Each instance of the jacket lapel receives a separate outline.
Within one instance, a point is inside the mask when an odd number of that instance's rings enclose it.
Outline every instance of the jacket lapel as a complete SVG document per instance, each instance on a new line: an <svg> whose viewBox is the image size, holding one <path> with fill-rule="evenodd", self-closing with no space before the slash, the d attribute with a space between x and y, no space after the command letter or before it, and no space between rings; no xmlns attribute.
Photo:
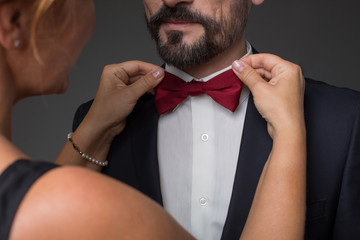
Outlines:
<svg viewBox="0 0 360 240"><path fill-rule="evenodd" d="M133 132L132 141L132 152L134 157L133 159L139 184L139 190L157 202L162 205L162 198L160 184L159 166L157 152L157 139L158 119L158 115L155 109L154 102L154 98L152 95L148 94L141 99L134 110L133 115L136 116L132 121L134 127L136 127Z"/></svg>
<svg viewBox="0 0 360 240"><path fill-rule="evenodd" d="M245 120L237 168L233 186L233 190L227 217L223 231L222 239L239 239L241 233L247 218L252 202L261 172L271 150L272 145L272 141L268 134L266 121L261 116L256 109L254 104L252 95L250 93Z"/></svg>

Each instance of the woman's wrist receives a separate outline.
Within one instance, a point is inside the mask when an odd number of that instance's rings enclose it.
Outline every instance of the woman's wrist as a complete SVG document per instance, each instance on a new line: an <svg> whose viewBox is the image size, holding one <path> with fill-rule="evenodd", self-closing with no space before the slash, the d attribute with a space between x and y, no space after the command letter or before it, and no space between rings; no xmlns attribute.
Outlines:
<svg viewBox="0 0 360 240"><path fill-rule="evenodd" d="M110 119L105 119L97 114L94 115L90 109L89 113L86 115L79 127L83 133L87 135L92 139L97 139L103 144L108 144L110 145L115 137L125 128L125 120L122 122L112 122L108 120Z"/></svg>
<svg viewBox="0 0 360 240"><path fill-rule="evenodd" d="M82 125L87 127L85 128L92 130L97 136L97 137L105 140L110 144L115 137L122 132L125 127L126 123L126 118L122 121L118 120L114 120L117 118L110 117L105 114L101 114L101 110L100 112L99 107L98 105L97 107L93 105L83 120L81 124Z"/></svg>
<svg viewBox="0 0 360 240"><path fill-rule="evenodd" d="M292 122L288 122L288 123L277 126L272 126L272 130L271 136L273 139L273 141L277 141L282 139L297 140L301 140L306 138L306 130L304 121L296 121Z"/></svg>
<svg viewBox="0 0 360 240"><path fill-rule="evenodd" d="M72 135L72 142L74 142L79 150L83 153L85 157L89 156L93 159L103 162L105 162L114 136L109 130L105 128L101 128L86 121L83 121Z"/></svg>

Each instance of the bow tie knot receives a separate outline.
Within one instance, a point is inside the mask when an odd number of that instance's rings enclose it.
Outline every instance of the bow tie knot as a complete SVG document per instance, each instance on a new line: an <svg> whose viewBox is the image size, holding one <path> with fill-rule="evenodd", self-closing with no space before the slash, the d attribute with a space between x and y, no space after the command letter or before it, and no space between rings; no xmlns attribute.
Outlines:
<svg viewBox="0 0 360 240"><path fill-rule="evenodd" d="M172 74L165 72L165 76L162 82L157 87L155 90L155 106L159 114L162 114L174 108L189 96L198 96L202 94L207 94L216 102L233 112L235 111L239 103L239 99L242 87L242 84L238 77L234 74L231 69L224 72L205 82L195 81L187 82Z"/></svg>
<svg viewBox="0 0 360 240"><path fill-rule="evenodd" d="M187 92L189 96L198 96L205 93L206 91L205 85L204 82L201 82L193 80L192 81L187 83L186 86Z"/></svg>

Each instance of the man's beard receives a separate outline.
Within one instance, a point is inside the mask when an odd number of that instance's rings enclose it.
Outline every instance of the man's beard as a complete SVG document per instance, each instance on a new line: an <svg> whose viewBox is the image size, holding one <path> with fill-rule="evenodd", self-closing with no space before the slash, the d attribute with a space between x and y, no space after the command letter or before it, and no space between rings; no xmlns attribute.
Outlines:
<svg viewBox="0 0 360 240"><path fill-rule="evenodd" d="M198 12L191 11L185 6L170 8L165 5L147 21L147 25L152 37L156 42L158 52L161 58L167 63L181 69L185 69L189 67L205 63L223 52L228 48L241 36L245 29L250 5L247 0L235 0L227 18L224 17L217 21ZM167 38L167 42L163 42L160 38L159 29L164 20L170 18L184 20L201 24L204 29L204 34L198 40L191 44L183 43L183 33L180 31L166 31Z"/></svg>

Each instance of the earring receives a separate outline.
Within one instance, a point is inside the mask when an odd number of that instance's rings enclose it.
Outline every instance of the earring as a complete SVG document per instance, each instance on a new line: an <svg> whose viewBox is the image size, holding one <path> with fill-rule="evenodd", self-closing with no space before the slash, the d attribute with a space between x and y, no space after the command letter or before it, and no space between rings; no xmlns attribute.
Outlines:
<svg viewBox="0 0 360 240"><path fill-rule="evenodd" d="M13 44L14 48L18 48L20 46L21 42L21 40L17 39L13 41Z"/></svg>

